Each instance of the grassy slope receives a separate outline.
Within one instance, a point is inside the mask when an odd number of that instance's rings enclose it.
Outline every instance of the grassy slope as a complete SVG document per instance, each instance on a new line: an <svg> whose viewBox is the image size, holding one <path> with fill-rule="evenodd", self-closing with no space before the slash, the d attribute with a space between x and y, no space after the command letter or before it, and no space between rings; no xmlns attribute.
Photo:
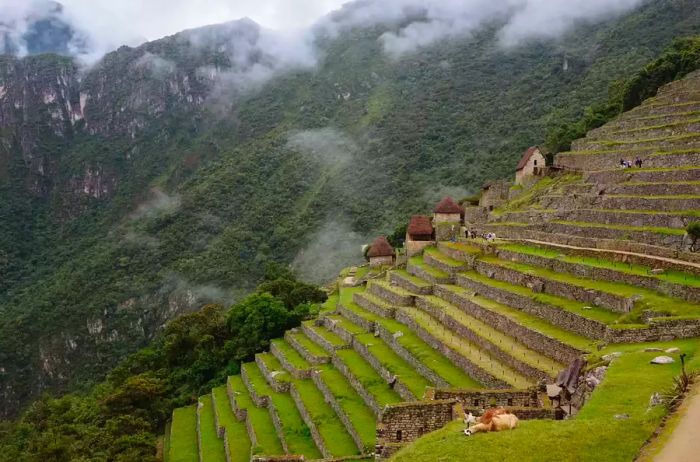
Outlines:
<svg viewBox="0 0 700 462"><path fill-rule="evenodd" d="M602 352L621 351L624 355L613 362L604 381L577 417L568 421L525 421L514 431L499 433L480 434L467 438L462 434L463 424L459 421L422 438L400 451L392 460L398 462L416 461L437 462L460 460L467 454L475 460L510 460L515 453L519 462L579 462L585 460L597 460L609 462L620 462L634 460L641 446L657 427L664 412L661 406L647 412L649 397L655 392L662 392L670 386L672 377L680 372L679 361L671 365L657 366L649 364L649 360L659 353L643 353L643 348L649 346L678 346L688 354L689 368L700 369L700 341L694 339L656 344L611 346ZM614 419L617 414L628 414L630 419Z"/></svg>
<svg viewBox="0 0 700 462"><path fill-rule="evenodd" d="M220 425L226 429L226 437L228 441L231 457L231 462L248 462L250 457L250 449L251 445L249 437L246 430L245 423L237 420L231 408L227 391L225 386L221 386L211 390L216 399L216 410Z"/></svg>
<svg viewBox="0 0 700 462"><path fill-rule="evenodd" d="M188 406L190 407L176 409L173 414L173 419L171 427L170 449L169 462L199 462L196 426L196 406Z"/></svg>
<svg viewBox="0 0 700 462"><path fill-rule="evenodd" d="M202 462L226 462L226 458L223 440L218 438L214 415L214 410L211 395L207 395L199 398L200 439L201 443L200 449Z"/></svg>

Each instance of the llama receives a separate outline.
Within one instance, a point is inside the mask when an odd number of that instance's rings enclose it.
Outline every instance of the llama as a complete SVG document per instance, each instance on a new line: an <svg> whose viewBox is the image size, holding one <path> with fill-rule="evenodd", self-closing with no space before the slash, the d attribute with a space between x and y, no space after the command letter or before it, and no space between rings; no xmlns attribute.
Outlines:
<svg viewBox="0 0 700 462"><path fill-rule="evenodd" d="M468 436L478 432L483 432L509 430L517 427L518 423L518 418L513 414L502 408L488 409L478 420L474 415L470 413L465 417L464 421L469 427L463 431Z"/></svg>

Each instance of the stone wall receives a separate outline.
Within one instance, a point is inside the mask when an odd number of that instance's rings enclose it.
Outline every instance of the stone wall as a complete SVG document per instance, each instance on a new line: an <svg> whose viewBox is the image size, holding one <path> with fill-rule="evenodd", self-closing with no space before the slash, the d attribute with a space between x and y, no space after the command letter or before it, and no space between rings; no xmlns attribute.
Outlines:
<svg viewBox="0 0 700 462"><path fill-rule="evenodd" d="M418 254L426 247L431 246L429 245L434 245L434 241L431 240L427 241L418 241L412 240L407 238L405 242L405 246L408 257Z"/></svg>
<svg viewBox="0 0 700 462"><path fill-rule="evenodd" d="M595 184L611 184L631 181L640 182L657 182L700 181L700 171L693 169L674 169L666 171L636 171L633 169L621 169L586 173L584 177L584 181Z"/></svg>
<svg viewBox="0 0 700 462"><path fill-rule="evenodd" d="M433 220L434 226L441 223L457 224L458 228L461 221L461 214L457 213L458 214L450 213L433 213Z"/></svg>
<svg viewBox="0 0 700 462"><path fill-rule="evenodd" d="M413 265L409 262L407 267L407 271L411 274L422 279L430 282L434 284L449 284L453 283L453 276L443 277L436 277L431 274L419 266Z"/></svg>
<svg viewBox="0 0 700 462"><path fill-rule="evenodd" d="M366 296L362 293L353 293L353 302L355 303L364 309L384 318L393 318L394 314L395 308L391 307L386 307L378 304Z"/></svg>
<svg viewBox="0 0 700 462"><path fill-rule="evenodd" d="M323 371L314 371L311 378L316 386L323 395L325 400L333 409L354 441L361 453L371 452L372 448L365 448L361 438L354 426L339 403L322 378Z"/></svg>
<svg viewBox="0 0 700 462"><path fill-rule="evenodd" d="M464 224L469 224L480 223L486 220L488 216L488 206L485 208L481 206L475 206L471 207L465 207ZM497 204L495 203L489 206L494 208L501 204Z"/></svg>
<svg viewBox="0 0 700 462"><path fill-rule="evenodd" d="M377 427L377 440L376 453L379 458L387 458L398 449L397 445L408 443L428 433L439 429L451 422L463 416L463 411L460 405L454 400L443 400L441 401L428 401L404 403L385 407L378 420Z"/></svg>
<svg viewBox="0 0 700 462"><path fill-rule="evenodd" d="M482 189L482 194L479 201L479 209L483 211L490 210L499 206L508 200L511 183L504 181L493 181L486 185ZM482 220L467 219L467 210L470 208L465 208L465 222L477 222Z"/></svg>
<svg viewBox="0 0 700 462"><path fill-rule="evenodd" d="M601 339L605 337L607 332L607 326L600 322L580 316L571 312L535 301L529 297L496 288L468 278L459 274L457 278L458 284L492 300L499 302L544 319L555 325L593 339Z"/></svg>
<svg viewBox="0 0 700 462"><path fill-rule="evenodd" d="M424 295L428 295L432 294L432 286L421 286L414 284L412 280L408 278L403 276L399 273L395 272L390 272L390 279L391 283L417 294Z"/></svg>
<svg viewBox="0 0 700 462"><path fill-rule="evenodd" d="M507 389L503 390L451 389L443 389L438 388L430 389L426 394L426 398L430 400L455 400L461 403L465 409L470 408L507 407L536 408L543 408L543 400L536 390L521 390Z"/></svg>
<svg viewBox="0 0 700 462"><path fill-rule="evenodd" d="M369 281L367 286L368 292L386 301L392 305L403 306L410 306L414 304L415 296L411 294L403 295L398 293L383 285L373 281Z"/></svg>
<svg viewBox="0 0 700 462"><path fill-rule="evenodd" d="M494 388L507 388L508 384L492 376L460 354L453 350L420 326L409 316L401 311L397 311L396 320L406 325L425 342L449 359L473 378L486 386Z"/></svg>
<svg viewBox="0 0 700 462"><path fill-rule="evenodd" d="M286 331L284 337L287 342L305 359L309 362L314 365L324 364L329 362L329 357L325 356L317 356L305 349L302 345L297 342L291 334L298 331L295 329L289 330L291 331Z"/></svg>
<svg viewBox="0 0 700 462"><path fill-rule="evenodd" d="M301 462L305 461L304 455L279 455L275 456L257 455L253 455L250 460L253 462Z"/></svg>
<svg viewBox="0 0 700 462"><path fill-rule="evenodd" d="M287 359L284 355L274 343L271 343L270 348L270 353L277 358L285 370L289 371L294 378L299 379L307 379L311 377L312 369L298 369L291 363Z"/></svg>
<svg viewBox="0 0 700 462"><path fill-rule="evenodd" d="M326 351L331 355L335 350L348 348L350 345L335 345L306 324L307 323L303 323L301 327L303 332L313 341L322 347Z"/></svg>
<svg viewBox="0 0 700 462"><path fill-rule="evenodd" d="M423 259L425 263L444 272L451 274L467 270L469 266L467 263L465 263L459 266L452 266L445 263L429 254L424 254Z"/></svg>
<svg viewBox="0 0 700 462"><path fill-rule="evenodd" d="M377 417L381 411L381 408L374 398L365 388L359 380L350 370L340 358L336 355L334 355L331 361L333 365L348 381L352 387L362 398L363 400Z"/></svg>
<svg viewBox="0 0 700 462"><path fill-rule="evenodd" d="M606 340L610 343L635 343L655 341L666 341L675 339L690 338L700 336L700 319L664 318L655 318L650 320L650 326L645 328L633 329L620 329L610 328L606 336Z"/></svg>
<svg viewBox="0 0 700 462"><path fill-rule="evenodd" d="M466 263L466 267L471 268L474 264L478 255L467 252L461 249L452 247L447 243L439 243L438 248L440 252L456 260Z"/></svg>
<svg viewBox="0 0 700 462"><path fill-rule="evenodd" d="M436 241L447 241L455 239L459 237L461 229L461 224L459 220L455 221L436 222L434 226L435 237Z"/></svg>
<svg viewBox="0 0 700 462"><path fill-rule="evenodd" d="M392 266L394 261L394 257L392 256L377 256L375 257L370 257L369 262L370 267L388 266Z"/></svg>
<svg viewBox="0 0 700 462"><path fill-rule="evenodd" d="M608 154L603 153L592 155L583 153L579 154L575 152L557 154L555 158L555 166L563 169L581 171L593 171L619 168L620 158L625 156L624 151L613 151ZM696 152L679 153L655 156L649 155L658 149L645 146L639 152L644 164L644 168L673 167L678 167L690 165L700 165L700 153Z"/></svg>
<svg viewBox="0 0 700 462"><path fill-rule="evenodd" d="M436 287L436 295L451 303L475 318L487 323L501 332L508 333L530 348L563 364L569 364L585 353L552 337L525 327L505 316L493 311L485 309L467 298L441 287Z"/></svg>
<svg viewBox="0 0 700 462"><path fill-rule="evenodd" d="M608 309L615 312L624 313L630 312L634 306L634 300L629 297L625 297L610 293L578 286L573 284L535 276L492 263L480 260L475 263L475 269L481 274L490 278L529 288L536 292L541 292Z"/></svg>
<svg viewBox="0 0 700 462"><path fill-rule="evenodd" d="M325 442L319 432L300 395L294 384L291 384L289 392L310 432L313 440L324 458L332 457L332 455L325 445Z"/></svg>
<svg viewBox="0 0 700 462"><path fill-rule="evenodd" d="M609 269L568 262L555 258L550 258L527 254L501 249L498 253L498 257L505 260L512 260L527 264L539 266L561 273L569 273L577 276L600 280L629 284L657 291L666 295L679 298L693 302L700 303L700 288L671 283L652 276L645 276ZM623 257L619 254L601 254L601 252L572 249L566 249L566 255L597 258L601 257L615 261L615 256ZM647 259L641 260L629 255L630 264L650 263ZM658 263L654 268L662 268L664 260L657 260L652 263Z"/></svg>
<svg viewBox="0 0 700 462"><path fill-rule="evenodd" d="M455 333L460 337L467 339L479 347L487 356L492 357L515 370L528 377L535 380L550 379L547 373L536 368L515 358L491 342L486 338L481 336L450 316L438 306L425 299L419 299L417 303L417 307L429 314L438 321L450 331Z"/></svg>

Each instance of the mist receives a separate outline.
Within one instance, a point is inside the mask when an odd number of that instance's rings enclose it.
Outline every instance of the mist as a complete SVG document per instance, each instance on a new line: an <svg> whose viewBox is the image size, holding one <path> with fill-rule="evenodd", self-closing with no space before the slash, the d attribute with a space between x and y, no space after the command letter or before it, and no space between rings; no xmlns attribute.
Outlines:
<svg viewBox="0 0 700 462"><path fill-rule="evenodd" d="M359 151L359 147L352 138L338 129L331 127L293 132L288 137L287 148L302 153L308 158L326 167L343 167L353 162L355 158L355 154Z"/></svg>

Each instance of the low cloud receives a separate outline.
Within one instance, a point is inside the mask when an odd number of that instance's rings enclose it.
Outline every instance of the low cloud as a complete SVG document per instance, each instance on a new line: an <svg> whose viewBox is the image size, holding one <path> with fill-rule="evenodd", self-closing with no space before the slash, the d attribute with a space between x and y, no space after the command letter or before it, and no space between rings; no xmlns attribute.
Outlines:
<svg viewBox="0 0 700 462"><path fill-rule="evenodd" d="M137 69L145 69L149 71L154 78L162 79L174 73L177 68L176 64L172 61L163 58L150 52L146 52L131 65Z"/></svg>
<svg viewBox="0 0 700 462"><path fill-rule="evenodd" d="M169 195L159 189L155 188L151 190L151 195L148 199L137 206L135 211L130 214L130 218L133 220L137 220L143 218L150 218L161 215L175 212L181 207L181 199L179 195Z"/></svg>
<svg viewBox="0 0 700 462"><path fill-rule="evenodd" d="M355 156L359 149L354 140L340 130L330 127L294 132L289 135L287 145L288 149L300 152L309 158L326 166L342 167L350 163L355 160Z"/></svg>

